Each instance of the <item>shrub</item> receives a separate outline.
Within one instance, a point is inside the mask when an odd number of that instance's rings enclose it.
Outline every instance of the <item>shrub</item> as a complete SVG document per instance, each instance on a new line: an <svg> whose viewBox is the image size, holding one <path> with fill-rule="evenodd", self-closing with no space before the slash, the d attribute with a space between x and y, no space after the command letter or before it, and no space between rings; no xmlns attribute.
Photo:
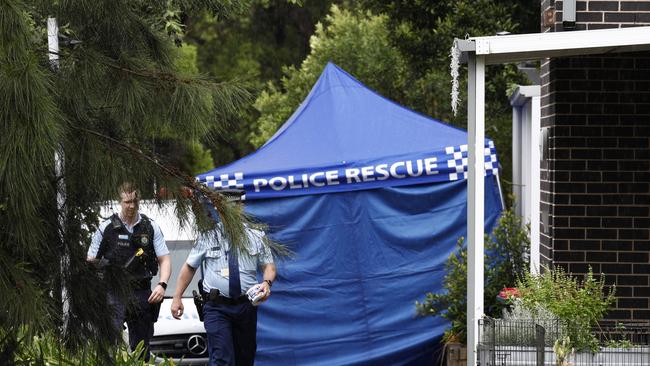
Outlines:
<svg viewBox="0 0 650 366"><path fill-rule="evenodd" d="M595 280L591 267L582 282L566 273L561 267L551 270L546 270L543 274L537 275L528 274L518 281L517 286L521 294L521 300L524 306L530 309L534 309L542 306L550 311L566 323L568 327L568 335L571 341L571 346L578 350L585 350L598 351L598 340L591 332L592 327L596 325L603 317L614 300L614 288L606 289L603 276L600 280Z"/></svg>
<svg viewBox="0 0 650 366"><path fill-rule="evenodd" d="M486 313L492 316L499 315L506 305L497 301L497 296L502 288L510 286L528 270L527 260L530 243L528 236L528 227L522 224L521 219L510 210L506 210L502 214L491 235L485 237L485 282L484 301ZM456 341L466 343L467 281L467 250L464 244L464 238L460 237L457 243L457 250L450 255L446 263L447 274L445 275L442 293L427 293L423 302L416 302L416 311L419 316L441 316L451 322L451 327L445 331L443 342Z"/></svg>
<svg viewBox="0 0 650 366"><path fill-rule="evenodd" d="M434 316L439 315L449 320L451 324L450 328L445 331L443 338L443 342L459 341L466 344L466 316L467 304L466 299L467 287L466 283L467 273L467 252L463 245L465 239L461 237L457 243L458 250L450 255L446 263L447 272L444 279L444 285L445 293L439 294L427 293L423 303L416 302L416 310L418 315L423 316Z"/></svg>
<svg viewBox="0 0 650 366"><path fill-rule="evenodd" d="M116 366L147 366L151 365L164 366L174 366L174 361L165 359L156 363L152 361L146 362L142 360L143 342L140 342L134 351L129 351L127 345L121 343L119 346L101 350L90 347L83 349L78 352L71 352L64 347L55 336L51 334L29 335L29 332L24 329L14 334L0 329L0 356L1 364L68 366L76 365L85 366L96 366L110 364ZM13 354L13 359L5 358L7 347L15 347Z"/></svg>

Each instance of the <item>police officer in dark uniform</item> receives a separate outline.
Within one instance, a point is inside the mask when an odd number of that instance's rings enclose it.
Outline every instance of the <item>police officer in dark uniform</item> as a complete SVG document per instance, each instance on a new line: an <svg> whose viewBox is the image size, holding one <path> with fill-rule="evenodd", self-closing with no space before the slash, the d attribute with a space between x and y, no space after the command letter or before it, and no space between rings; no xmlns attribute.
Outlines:
<svg viewBox="0 0 650 366"><path fill-rule="evenodd" d="M265 233L247 227L248 238L246 248L237 252L231 248L229 242L223 237L221 227L199 236L179 274L171 308L172 316L177 319L181 319L184 309L181 296L189 284L199 266L203 266L203 278L200 284L204 302L202 313L208 341L209 366L253 366L256 350L257 305L268 299L271 293L271 287L276 276L276 268L271 251L262 239ZM261 272L262 281L258 283L257 274ZM247 293L254 294L252 303Z"/></svg>
<svg viewBox="0 0 650 366"><path fill-rule="evenodd" d="M161 229L153 220L138 212L139 200L137 189L131 183L124 183L119 189L121 212L102 222L94 234L87 255L87 260L103 268L127 272L133 291L131 298L127 301L123 301L113 293L109 293L109 302L114 311L114 325L120 331L126 319L129 332L129 343L132 351L140 341L144 341L145 351L144 356L147 361L149 357L148 347L150 339L153 335L153 325L157 318L160 305L163 299L171 271L171 259ZM152 291L151 280L158 272L160 266L160 281Z"/></svg>

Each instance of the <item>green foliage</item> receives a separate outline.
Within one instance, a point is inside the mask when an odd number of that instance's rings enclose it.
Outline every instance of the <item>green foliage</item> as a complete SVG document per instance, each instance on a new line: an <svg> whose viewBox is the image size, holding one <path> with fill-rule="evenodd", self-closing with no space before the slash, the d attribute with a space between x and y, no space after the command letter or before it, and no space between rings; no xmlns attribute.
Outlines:
<svg viewBox="0 0 650 366"><path fill-rule="evenodd" d="M448 320L451 324L450 328L446 330L443 338L443 342L458 341L465 343L467 335L466 320L467 322L467 300L466 296L467 292L467 251L464 245L464 238L460 238L457 243L457 250L451 254L446 263L446 274L444 280L444 293L427 293L424 302L422 303L416 301L416 311L419 316L441 316Z"/></svg>
<svg viewBox="0 0 650 366"><path fill-rule="evenodd" d="M40 304L36 301L22 301L26 298L41 298L47 294L41 286L43 279L31 262L31 258L47 258L48 231L57 229L55 223L41 221L41 215L51 213L51 206L45 201L54 194L54 187L49 177L54 170L53 158L57 143L63 132L63 120L52 93L53 85L47 70L42 68L34 48L34 40L38 34L33 27L33 19L28 15L26 6L19 2L2 0L0 4L0 132L0 198L3 208L0 212L0 303L0 323L3 329L9 321L17 325L32 321L45 327L52 325L56 318L53 305L46 303Z"/></svg>
<svg viewBox="0 0 650 366"><path fill-rule="evenodd" d="M206 14L193 14L188 22L186 41L199 45L198 59L199 69L219 79L242 78L253 84L255 89L262 89L268 80L277 80L282 76L281 69L284 65L298 64L307 54L309 37L313 34L315 24L328 10L332 1L311 2L302 5L286 0L253 0L247 10L224 20L218 20Z"/></svg>
<svg viewBox="0 0 650 366"><path fill-rule="evenodd" d="M186 74L193 75L199 75L199 70L197 64L197 49L196 45L188 44L184 44L178 48L177 47L178 57L175 63L176 67L181 71Z"/></svg>
<svg viewBox="0 0 650 366"><path fill-rule="evenodd" d="M632 339L631 339L635 332L628 333L624 324L617 322L615 328L616 334L610 337L612 338L607 339L605 346L613 348L622 348L626 349L631 348L635 346Z"/></svg>
<svg viewBox="0 0 650 366"><path fill-rule="evenodd" d="M144 348L143 342L140 342L132 352L128 350L127 344L120 344L107 359L97 358L96 353L89 349L83 349L76 353L71 353L65 349L56 337L51 334L46 334L32 337L31 338L23 336L20 341L15 352L15 363L19 365L38 365L61 366L95 366L109 363L115 366L146 366L150 365L165 366L174 366L174 361L164 358L156 363L152 360L148 362L144 361L142 356ZM0 331L0 337L5 335Z"/></svg>
<svg viewBox="0 0 650 366"><path fill-rule="evenodd" d="M270 83L257 99L255 105L260 115L249 136L252 145L261 146L294 111L310 89L328 60L334 61L361 81L388 98L426 115L466 128L466 113L463 102L458 117L452 114L450 103L449 51L455 37L461 38L467 35L490 35L500 31L536 31L539 8L523 0L498 1L490 0L471 1L391 2L366 0L356 3L346 3L340 7L333 7L326 19L317 25L316 33L310 41L311 51L300 67L290 66L283 68L284 76L280 83ZM494 140L498 150L504 181L508 182L511 169L511 109L506 92L513 83L525 84L526 80L513 65L488 67L486 77L486 134ZM461 79L461 99L466 100L466 82Z"/></svg>
<svg viewBox="0 0 650 366"><path fill-rule="evenodd" d="M176 364L171 360L167 359L166 357L161 361L157 362L157 363L152 360L148 362L143 360L142 356L144 349L144 343L141 341L132 352L127 350L126 345L122 345L114 354L115 366L144 366L148 365L167 366L173 366Z"/></svg>
<svg viewBox="0 0 650 366"><path fill-rule="evenodd" d="M576 350L572 347L572 342L569 336L565 336L564 338L556 340L553 346L553 350L555 354L556 358L556 366L570 366L568 359Z"/></svg>
<svg viewBox="0 0 650 366"><path fill-rule="evenodd" d="M247 10L223 20L218 20L205 14L191 15L185 22L187 26L186 41L198 45L197 62L201 71L214 77L219 80L235 78L244 81L251 92L257 95L270 83L277 84L282 76L282 68L286 65L298 65L307 55L309 48L309 38L315 30L315 25L327 11L333 1L313 1L309 2L280 0L253 0ZM210 145L215 164L219 166L229 163L252 152L256 148L248 141L255 128L255 123L260 113L250 105L228 121L231 127L231 134L216 136L216 142Z"/></svg>
<svg viewBox="0 0 650 366"><path fill-rule="evenodd" d="M214 163L212 157L211 150L206 148L198 139L186 139L178 136L176 132L169 129L161 130L156 133L152 148L160 155L167 157L166 162L170 165L178 167L181 171L186 172L191 175L199 174L214 168ZM195 76L200 74L197 65L197 46L189 44L184 44L180 47L176 48L176 52L178 56L175 61L175 65L182 74ZM209 142L210 138L203 137L199 139Z"/></svg>
<svg viewBox="0 0 650 366"><path fill-rule="evenodd" d="M486 342L497 341L499 345L508 345L529 346L535 344L537 336L532 330L537 325L544 327L545 333L544 339L546 347L552 347L555 341L567 335L565 322L561 320L554 314L544 307L540 305L532 309L524 306L520 298L515 298L511 303L509 307L504 309L501 318L493 318L489 321L495 322L495 328L488 327L482 336ZM499 339L491 338L495 336L495 329Z"/></svg>
<svg viewBox="0 0 650 366"><path fill-rule="evenodd" d="M387 14L391 40L408 62L410 78L407 82L407 99L402 103L420 112L466 129L466 81L461 74L460 95L461 101L458 115L454 117L450 105L451 79L449 69L449 54L454 38L464 38L468 36L490 36L502 31L514 33L524 33L539 32L539 3L526 0L460 0L401 2L389 2L377 0L362 0L360 5L377 13ZM498 150L502 178L507 183L511 173L511 111L507 91L511 84L526 84L527 80L519 73L514 65L494 65L486 68L486 135L494 140Z"/></svg>
<svg viewBox="0 0 650 366"><path fill-rule="evenodd" d="M487 314L493 316L501 313L503 306L497 302L497 295L502 288L514 284L519 276L523 276L527 269L527 256L530 245L527 226L523 226L520 219L510 209L503 212L491 236L485 235L485 279L484 302ZM450 255L446 263L447 274L445 275L442 293L427 293L424 302L416 302L416 311L419 316L441 316L451 322L451 327L445 331L443 341L455 340L466 343L467 285L467 250L464 244L464 238L460 238L457 244L457 250Z"/></svg>
<svg viewBox="0 0 650 366"><path fill-rule="evenodd" d="M202 173L214 168L214 165L210 149L205 149L199 142L190 143L187 160L190 164L186 169L190 174L195 175Z"/></svg>
<svg viewBox="0 0 650 366"><path fill-rule="evenodd" d="M490 316L499 316L504 305L495 301L496 297L504 287L513 287L517 279L523 278L528 272L529 268L528 260L530 247L529 226L523 224L521 219L511 210L507 210L502 213L497 224L493 230L491 236L486 236L485 243L486 256L485 283L486 313Z"/></svg>
<svg viewBox="0 0 650 366"><path fill-rule="evenodd" d="M589 350L594 351L598 350L598 341L590 331L605 314L614 300L614 289L606 290L604 276L598 280L594 278L591 268L582 281L566 273L563 268L559 267L553 270L548 270L539 275L528 274L518 281L517 286L522 296L523 305L529 308L543 306L568 324L568 334L571 340L571 345L578 350Z"/></svg>
<svg viewBox="0 0 650 366"><path fill-rule="evenodd" d="M190 171L210 165L205 150L194 145L198 141L210 141L209 135L223 133L229 120L250 100L250 94L241 84L216 80L196 73L192 66L192 49L177 49L177 37L165 24L178 14L169 12L207 11L224 15L241 7L242 1L191 0L183 1L126 1L122 0L78 1L0 0L0 162L0 309L0 330L0 364L14 364L18 345L37 336L50 335L59 338L57 344L74 354L87 350L97 357L109 358L111 347L108 340L119 336L106 312L96 309L107 309L106 288L85 259L91 233L99 222L99 204L115 197L116 187L126 179L141 187L145 197L152 197L154 184L178 191L183 184L196 185ZM233 246L243 246L248 237L243 232L242 216L221 197L205 190L201 194L209 197L223 216ZM162 152L155 143L162 138L185 142L196 159L187 167L167 165L175 156L153 154ZM73 46L60 41L59 61L56 67L48 62L46 18L56 17L62 34L78 42ZM178 212L187 214L193 208L201 207L186 199L177 199ZM55 154L64 159L61 170L55 174ZM65 201L57 202L57 191L65 194ZM124 289L129 285L116 280ZM64 302L70 310L64 314Z"/></svg>
<svg viewBox="0 0 650 366"><path fill-rule="evenodd" d="M315 33L310 40L311 51L299 68L287 67L283 69L284 75L280 86L272 84L256 99L255 106L261 114L257 122L257 129L251 134L250 139L255 146L259 146L266 142L293 112L307 95L328 61L332 61L381 94L393 100L403 100L403 92L406 88L404 83L405 61L396 47L392 46L390 42L386 16L377 16L364 12L349 11L333 5L324 22L317 24Z"/></svg>

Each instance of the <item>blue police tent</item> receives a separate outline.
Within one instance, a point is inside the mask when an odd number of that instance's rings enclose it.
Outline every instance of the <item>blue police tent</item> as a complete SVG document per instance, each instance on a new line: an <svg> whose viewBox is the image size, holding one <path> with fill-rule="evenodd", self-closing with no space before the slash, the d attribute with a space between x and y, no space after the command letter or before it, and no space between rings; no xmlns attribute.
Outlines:
<svg viewBox="0 0 650 366"><path fill-rule="evenodd" d="M467 132L411 111L380 96L330 62L299 108L270 140L254 153L231 164L200 175L196 178L212 188L244 188L247 211L270 227L270 236L293 250L296 257L278 262L278 274L270 300L259 307L257 365L432 365L440 339L448 323L440 317L416 318L414 303L430 291L441 291L446 261L459 237L466 235L467 195ZM485 212L486 228L491 228L500 214L501 202L497 181L496 151L491 140L485 140Z"/></svg>

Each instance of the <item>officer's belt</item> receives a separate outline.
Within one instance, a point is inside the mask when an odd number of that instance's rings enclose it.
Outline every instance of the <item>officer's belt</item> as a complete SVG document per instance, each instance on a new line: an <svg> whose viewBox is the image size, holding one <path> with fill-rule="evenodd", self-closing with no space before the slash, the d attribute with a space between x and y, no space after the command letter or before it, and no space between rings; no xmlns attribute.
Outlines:
<svg viewBox="0 0 650 366"><path fill-rule="evenodd" d="M212 290L210 293L206 294L204 292L203 296L204 302L209 303L215 304L232 305L239 305L244 303L249 302L248 296L245 294L233 299L234 298L227 297L220 295L219 290Z"/></svg>

